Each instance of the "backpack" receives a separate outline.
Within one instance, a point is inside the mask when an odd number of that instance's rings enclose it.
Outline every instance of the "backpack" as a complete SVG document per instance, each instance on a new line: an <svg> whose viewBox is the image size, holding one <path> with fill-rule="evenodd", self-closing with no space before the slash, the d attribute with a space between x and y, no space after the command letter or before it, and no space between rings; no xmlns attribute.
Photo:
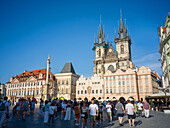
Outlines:
<svg viewBox="0 0 170 128"><path fill-rule="evenodd" d="M5 111L5 103L2 102L0 105L0 111Z"/></svg>
<svg viewBox="0 0 170 128"><path fill-rule="evenodd" d="M75 115L79 115L80 113L78 107L75 107Z"/></svg>

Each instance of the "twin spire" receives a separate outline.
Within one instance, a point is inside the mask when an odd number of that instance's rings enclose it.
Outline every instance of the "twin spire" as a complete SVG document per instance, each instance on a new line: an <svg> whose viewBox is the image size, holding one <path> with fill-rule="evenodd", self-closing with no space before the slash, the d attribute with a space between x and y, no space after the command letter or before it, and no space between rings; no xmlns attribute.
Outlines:
<svg viewBox="0 0 170 128"><path fill-rule="evenodd" d="M120 10L120 25L118 25L118 31L119 37L118 38L121 39L126 38L128 35L126 24L126 18L125 21L125 27L124 25L122 17L122 10ZM102 45L100 44L105 45L105 35L104 31L102 27L101 18L101 14L100 16L100 20L99 31L97 36L98 40L98 44L100 45ZM96 42L96 37L94 37L94 45L95 47L97 43ZM116 31L115 34L115 40L117 37L116 36ZM108 36L107 38L107 44L108 42Z"/></svg>

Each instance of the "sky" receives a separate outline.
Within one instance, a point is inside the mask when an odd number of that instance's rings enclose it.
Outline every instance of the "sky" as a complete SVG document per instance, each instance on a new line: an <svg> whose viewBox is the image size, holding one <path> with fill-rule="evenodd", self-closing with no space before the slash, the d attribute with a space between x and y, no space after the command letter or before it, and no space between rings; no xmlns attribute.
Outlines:
<svg viewBox="0 0 170 128"><path fill-rule="evenodd" d="M135 65L139 67L143 65L147 66L161 75L161 65L158 59L160 59L159 48L159 40L157 32L159 26L164 26L165 24L166 17L170 11L170 0L100 0L46 0L0 0L0 75L0 82L5 83L13 76L17 75L27 70L41 69L46 68L46 62L49 54L51 57L51 65L50 65L52 73L59 73L62 69L66 62L72 62L74 68L77 74L89 77L93 76L93 61L95 57L92 50L94 42L94 36L99 32L100 16L101 14L101 21L104 28L106 38L108 35L108 40L114 42L114 33L118 31L118 22L120 19L120 8L122 11L123 20L126 21L127 26L132 42L131 48L132 50L132 60Z"/></svg>

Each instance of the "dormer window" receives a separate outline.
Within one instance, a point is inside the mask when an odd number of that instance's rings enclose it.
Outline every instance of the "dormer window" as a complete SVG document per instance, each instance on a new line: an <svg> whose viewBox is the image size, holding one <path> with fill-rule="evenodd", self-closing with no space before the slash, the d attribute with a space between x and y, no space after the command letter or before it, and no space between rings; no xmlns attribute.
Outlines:
<svg viewBox="0 0 170 128"><path fill-rule="evenodd" d="M43 78L43 74L41 72L39 75L39 78Z"/></svg>

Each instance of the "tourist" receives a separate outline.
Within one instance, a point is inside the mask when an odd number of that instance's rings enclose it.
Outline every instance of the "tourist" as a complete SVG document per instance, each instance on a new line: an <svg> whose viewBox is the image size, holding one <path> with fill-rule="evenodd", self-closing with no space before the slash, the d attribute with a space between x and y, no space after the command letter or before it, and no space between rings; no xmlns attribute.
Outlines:
<svg viewBox="0 0 170 128"><path fill-rule="evenodd" d="M63 118L63 114L65 118L66 110L67 103L66 105L66 100L64 100L64 102L62 104L62 108L61 117L61 121Z"/></svg>
<svg viewBox="0 0 170 128"><path fill-rule="evenodd" d="M137 103L139 117L142 117L142 113L143 105L140 100L138 104Z"/></svg>
<svg viewBox="0 0 170 128"><path fill-rule="evenodd" d="M133 105L130 101L131 100L126 101L128 102L128 105L127 103L125 107L126 113L128 116L129 124L131 128L131 118L132 120L132 126L136 126L134 125L135 117L135 109Z"/></svg>
<svg viewBox="0 0 170 128"><path fill-rule="evenodd" d="M54 118L55 106L53 102L52 102L50 106L49 107L49 118L48 123L50 123L52 117L52 124L54 124Z"/></svg>
<svg viewBox="0 0 170 128"><path fill-rule="evenodd" d="M16 120L19 119L20 121L20 100L18 100L18 102L16 104L16 112L17 116L16 114Z"/></svg>
<svg viewBox="0 0 170 128"><path fill-rule="evenodd" d="M3 107L3 111L5 109L6 118L9 118L9 108L10 110L9 105L7 99L8 101L8 97L4 97L3 103L2 101L1 104Z"/></svg>
<svg viewBox="0 0 170 128"><path fill-rule="evenodd" d="M137 105L135 101L133 101L134 109L135 107L135 109L136 114L138 110Z"/></svg>
<svg viewBox="0 0 170 128"><path fill-rule="evenodd" d="M92 128L93 125L95 128L96 115L98 116L99 112L98 107L95 103L94 105L94 99L92 99L91 104L89 106L90 113L91 127Z"/></svg>
<svg viewBox="0 0 170 128"><path fill-rule="evenodd" d="M66 115L64 120L70 120L71 116L71 101L69 100L66 107Z"/></svg>
<svg viewBox="0 0 170 128"><path fill-rule="evenodd" d="M80 113L80 107L79 103L76 103L75 106L74 110L75 112L76 124L74 125L79 125Z"/></svg>
<svg viewBox="0 0 170 128"><path fill-rule="evenodd" d="M45 124L48 123L49 113L49 105L47 100L45 101L44 114L44 122Z"/></svg>
<svg viewBox="0 0 170 128"><path fill-rule="evenodd" d="M84 101L82 108L81 107L81 112L82 124L82 128L84 127L84 121L85 123L85 128L87 128L87 120L89 112L89 110L86 103Z"/></svg>
<svg viewBox="0 0 170 128"><path fill-rule="evenodd" d="M144 103L143 107L144 109L145 114L145 118L149 118L149 106L150 106L148 102L145 100Z"/></svg>
<svg viewBox="0 0 170 128"><path fill-rule="evenodd" d="M123 126L122 122L124 114L123 115L124 111L124 107L122 103L119 101L122 99L119 99L117 105L116 103L115 109L117 113L118 121L119 119L119 125L122 126Z"/></svg>
<svg viewBox="0 0 170 128"><path fill-rule="evenodd" d="M23 114L22 118L25 122L25 117L28 110L28 102L27 104L26 99L24 99L23 106Z"/></svg>
<svg viewBox="0 0 170 128"><path fill-rule="evenodd" d="M112 106L111 107L110 102L108 102L106 106L107 114L109 123L111 120L112 122L112 110L111 112Z"/></svg>
<svg viewBox="0 0 170 128"><path fill-rule="evenodd" d="M36 101L32 100L31 107L31 111L34 112L35 106L35 102Z"/></svg>

